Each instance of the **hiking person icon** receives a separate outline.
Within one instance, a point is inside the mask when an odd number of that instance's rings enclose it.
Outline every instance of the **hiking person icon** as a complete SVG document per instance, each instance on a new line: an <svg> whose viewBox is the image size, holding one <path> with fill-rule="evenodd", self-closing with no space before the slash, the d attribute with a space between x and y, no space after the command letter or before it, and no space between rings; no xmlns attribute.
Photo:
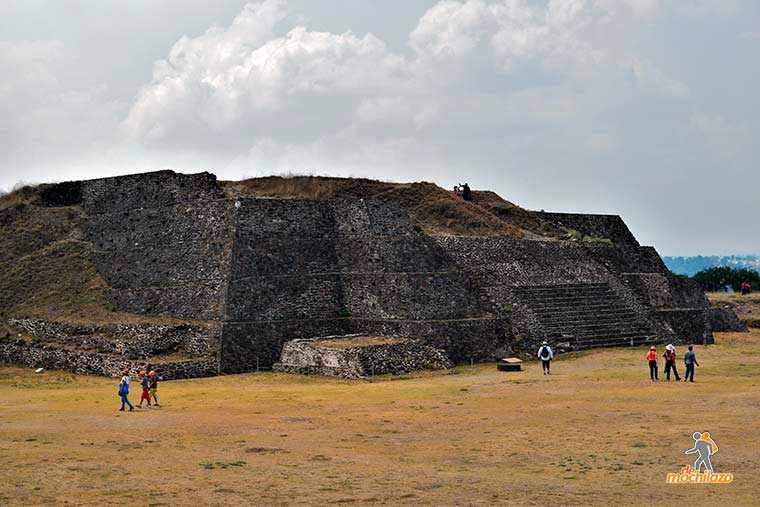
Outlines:
<svg viewBox="0 0 760 507"><path fill-rule="evenodd" d="M694 467L699 474L703 464L706 470L713 474L713 468L710 460L710 456L718 451L718 446L711 438L709 432L699 433L701 432L694 432L692 436L695 441L694 446L685 452L685 454L693 454L698 453L699 455L694 464Z"/></svg>

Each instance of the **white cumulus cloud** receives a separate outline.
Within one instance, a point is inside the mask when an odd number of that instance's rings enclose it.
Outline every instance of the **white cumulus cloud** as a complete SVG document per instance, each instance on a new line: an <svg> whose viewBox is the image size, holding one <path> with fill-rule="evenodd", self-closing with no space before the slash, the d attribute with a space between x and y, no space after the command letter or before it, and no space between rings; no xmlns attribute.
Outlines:
<svg viewBox="0 0 760 507"><path fill-rule="evenodd" d="M152 80L140 92L123 125L130 137L148 147L219 150L236 164L262 164L269 155L275 170L299 160L327 169L342 170L349 163L386 168L394 163L418 164L432 153L478 149L482 141L497 144L516 128L547 127L548 132L610 106L632 100L638 93L686 97L688 88L629 47L613 47L600 42L632 13L650 16L656 9L656 2L627 2L628 7L604 1L553 0L541 6L525 0L483 1L441 1L426 12L409 35L407 51L393 52L374 34L316 32L302 25L286 26L289 6L281 0L248 4L228 27L214 27L196 37L181 37L164 60L155 63ZM594 130L583 143L599 147L600 133ZM273 157L273 146L299 155ZM371 154L364 165L352 155L358 153ZM524 131L514 138L524 147Z"/></svg>

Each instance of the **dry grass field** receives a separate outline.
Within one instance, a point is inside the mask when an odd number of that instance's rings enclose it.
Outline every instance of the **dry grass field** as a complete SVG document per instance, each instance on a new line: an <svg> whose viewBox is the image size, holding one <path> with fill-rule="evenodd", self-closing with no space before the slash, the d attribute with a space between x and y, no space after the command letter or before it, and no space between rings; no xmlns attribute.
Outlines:
<svg viewBox="0 0 760 507"><path fill-rule="evenodd" d="M758 506L756 482L760 464L760 329L749 333L717 334L716 345L696 348L699 362L694 384L649 382L644 349L612 349L565 355L553 363L553 376L543 376L537 363L529 362L522 373L498 373L494 365L464 366L451 371L354 381L264 373L162 383L162 408L118 413L117 380L50 372L39 375L16 367L0 367L0 505L259 505L412 505L661 506ZM692 445L691 433L708 429L720 448L712 460L717 471L735 473L735 483L716 485L666 485L665 477L691 461L682 452Z"/></svg>

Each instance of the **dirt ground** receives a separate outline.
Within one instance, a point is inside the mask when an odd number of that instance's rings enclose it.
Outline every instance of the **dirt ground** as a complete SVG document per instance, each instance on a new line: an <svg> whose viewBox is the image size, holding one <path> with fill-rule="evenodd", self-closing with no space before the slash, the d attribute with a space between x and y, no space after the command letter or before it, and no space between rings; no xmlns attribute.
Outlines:
<svg viewBox="0 0 760 507"><path fill-rule="evenodd" d="M501 373L491 364L423 374L355 381L265 373L162 383L159 390L163 407L118 413L117 380L52 372L36 375L28 369L0 367L0 506L139 504L143 506L226 505L294 506L333 505L445 506L506 505L529 506L702 505L739 507L757 505L757 474L760 469L760 329L749 333L717 334L716 345L695 347L699 363L694 384L649 381L644 349L612 349L565 355L552 363L553 375L544 377L535 361L526 364L522 373ZM665 484L666 475L692 462L683 452L692 445L692 432L708 430L720 449L712 459L716 471L735 474L733 484L691 485ZM684 347L678 349L680 368Z"/></svg>

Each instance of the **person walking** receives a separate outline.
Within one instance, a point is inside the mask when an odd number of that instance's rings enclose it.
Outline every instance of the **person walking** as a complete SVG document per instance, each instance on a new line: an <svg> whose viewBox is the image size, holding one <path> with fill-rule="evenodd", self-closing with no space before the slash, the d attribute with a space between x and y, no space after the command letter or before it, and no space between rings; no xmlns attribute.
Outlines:
<svg viewBox="0 0 760 507"><path fill-rule="evenodd" d="M664 353L663 356L665 360L665 368L666 378L669 382L670 378L671 369L673 373L676 381L680 381L680 377L677 371L676 366L676 357L675 348L672 344L668 344Z"/></svg>
<svg viewBox="0 0 760 507"><path fill-rule="evenodd" d="M154 406L159 406L159 400L157 395L157 391L158 377L155 371L150 371L149 374L149 395L150 393L149 402L152 397L154 401Z"/></svg>
<svg viewBox="0 0 760 507"><path fill-rule="evenodd" d="M542 362L543 375L550 375L550 363L553 358L553 352L547 341L543 341L541 346L538 352L538 357Z"/></svg>
<svg viewBox="0 0 760 507"><path fill-rule="evenodd" d="M684 359L686 370L684 381L694 382L693 378L694 374L694 366L699 366L699 363L697 362L695 353L693 351L693 346L689 344L688 351L684 354Z"/></svg>
<svg viewBox="0 0 760 507"><path fill-rule="evenodd" d="M143 400L147 400L147 408L150 409L151 407L149 391L149 380L147 375L145 371L140 371L142 392L141 393L141 397L137 408L142 408L142 404Z"/></svg>
<svg viewBox="0 0 760 507"><path fill-rule="evenodd" d="M655 346L652 346L647 354L646 358L648 362L650 371L650 376L652 383L659 379L658 378L657 351Z"/></svg>
<svg viewBox="0 0 760 507"><path fill-rule="evenodd" d="M121 398L122 403L121 407L119 411L125 411L125 405L129 406L129 411L133 411L134 407L130 402L128 398L130 383L130 378L128 369L122 370L122 377L119 386L119 394Z"/></svg>

